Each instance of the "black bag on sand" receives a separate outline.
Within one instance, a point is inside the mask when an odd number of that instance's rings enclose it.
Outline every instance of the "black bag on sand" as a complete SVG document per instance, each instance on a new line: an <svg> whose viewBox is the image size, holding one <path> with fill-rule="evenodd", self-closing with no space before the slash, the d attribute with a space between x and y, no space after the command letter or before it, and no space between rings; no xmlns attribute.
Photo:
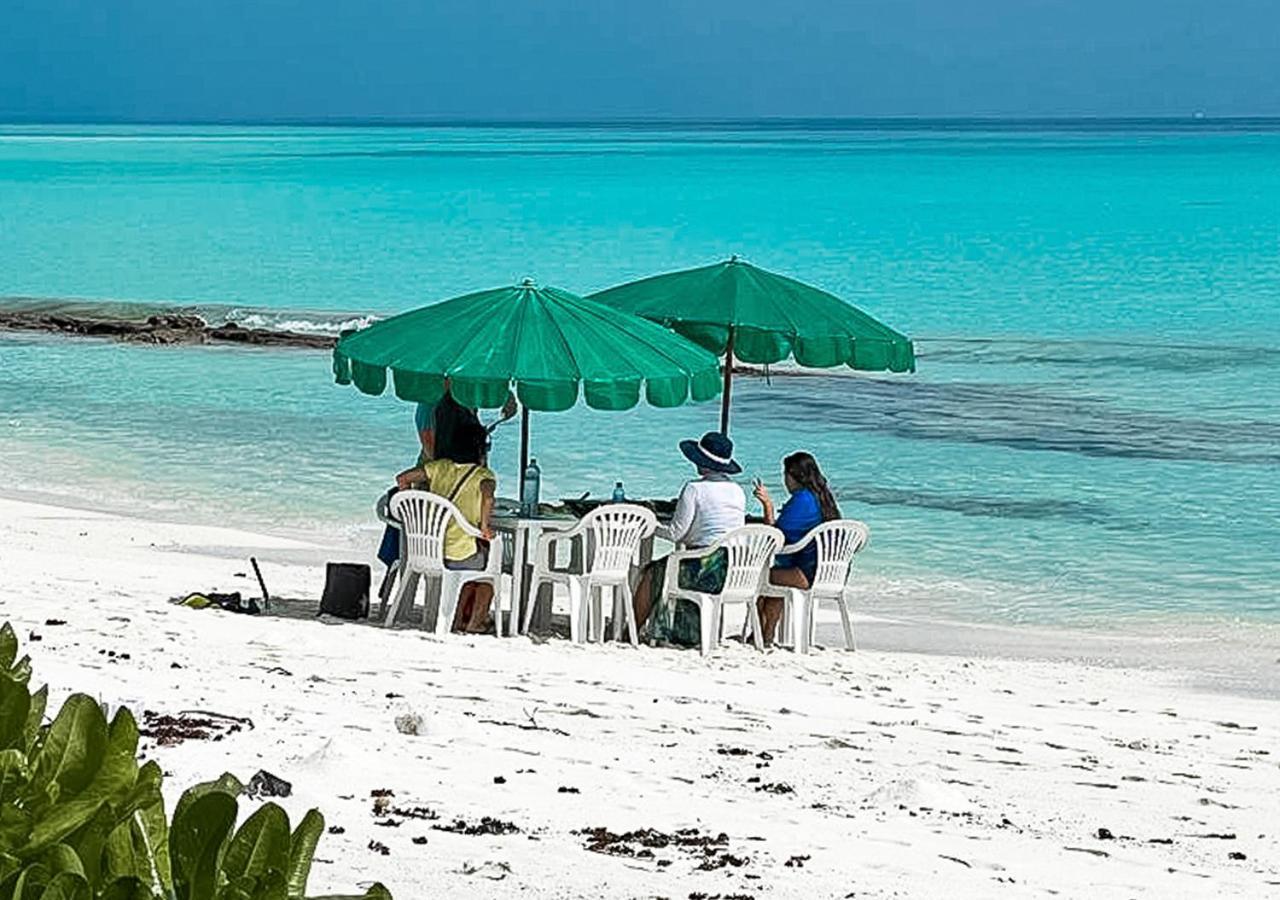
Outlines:
<svg viewBox="0 0 1280 900"><path fill-rule="evenodd" d="M326 580L321 600L319 614L354 620L368 617L369 599L371 583L371 571L369 565L345 563L327 563Z"/></svg>

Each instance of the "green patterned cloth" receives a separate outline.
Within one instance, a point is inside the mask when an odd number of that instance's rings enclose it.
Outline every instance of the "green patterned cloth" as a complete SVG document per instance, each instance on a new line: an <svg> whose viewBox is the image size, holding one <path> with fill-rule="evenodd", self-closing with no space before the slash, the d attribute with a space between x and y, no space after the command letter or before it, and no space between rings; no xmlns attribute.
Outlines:
<svg viewBox="0 0 1280 900"><path fill-rule="evenodd" d="M699 610L692 602L681 600L672 601L666 597L664 587L667 561L666 557L650 562L647 568L651 578L652 610L647 627L649 643L693 647L700 646L701 636ZM702 558L682 561L679 567L679 586L684 589L707 593L718 593L723 587L727 573L728 553L722 549Z"/></svg>

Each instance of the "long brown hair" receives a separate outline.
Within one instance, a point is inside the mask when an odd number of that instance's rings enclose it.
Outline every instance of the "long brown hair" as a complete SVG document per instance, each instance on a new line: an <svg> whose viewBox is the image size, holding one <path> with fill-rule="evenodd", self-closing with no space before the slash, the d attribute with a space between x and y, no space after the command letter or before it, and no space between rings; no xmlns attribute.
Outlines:
<svg viewBox="0 0 1280 900"><path fill-rule="evenodd" d="M812 492L818 500L824 522L841 518L840 511L826 479L822 473L814 457L806 452L797 452L784 458L784 470L799 486Z"/></svg>

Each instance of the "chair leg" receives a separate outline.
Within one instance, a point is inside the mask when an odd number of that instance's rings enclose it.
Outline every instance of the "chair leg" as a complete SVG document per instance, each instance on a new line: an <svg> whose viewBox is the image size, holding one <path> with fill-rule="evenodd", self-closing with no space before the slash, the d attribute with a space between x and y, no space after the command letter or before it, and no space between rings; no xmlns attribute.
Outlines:
<svg viewBox="0 0 1280 900"><path fill-rule="evenodd" d="M851 651L856 649L850 612L847 599L843 595L838 598L838 604L842 620L842 624L845 636L846 648Z"/></svg>
<svg viewBox="0 0 1280 900"><path fill-rule="evenodd" d="M605 609L604 600L605 586L596 584L591 590L592 601L591 606L591 639L597 643L603 643L605 630Z"/></svg>
<svg viewBox="0 0 1280 900"><path fill-rule="evenodd" d="M397 578L400 573L400 561L396 560L388 567L378 591L380 603L378 614L379 619L385 618L389 600L397 586Z"/></svg>
<svg viewBox="0 0 1280 900"><path fill-rule="evenodd" d="M804 655L810 652L812 644L812 631L810 623L814 610L814 603L812 599L807 593L796 590L788 591L787 605L792 610L795 639L793 643L793 651Z"/></svg>
<svg viewBox="0 0 1280 900"><path fill-rule="evenodd" d="M503 636L502 619L502 576L500 572L493 576L491 580L493 591L492 610L495 632L495 636L500 638ZM512 614L513 618L515 614L513 610Z"/></svg>
<svg viewBox="0 0 1280 900"><path fill-rule="evenodd" d="M713 599L699 605L699 616L701 635L701 653L705 658L709 653L716 633L718 613L716 601Z"/></svg>
<svg viewBox="0 0 1280 900"><path fill-rule="evenodd" d="M529 585L528 601L525 608L521 633L525 634L529 633L541 585L542 579L534 577ZM516 607L518 603L518 598L513 589L513 618L516 614Z"/></svg>
<svg viewBox="0 0 1280 900"><path fill-rule="evenodd" d="M627 621L623 605L628 595L625 581L624 583L611 586L610 590L612 599L612 619L611 623L612 637L613 641L622 641Z"/></svg>
<svg viewBox="0 0 1280 900"><path fill-rule="evenodd" d="M570 638L573 643L581 643L583 638L582 632L584 623L582 622L585 605L583 595L583 584L576 578L568 579L569 600Z"/></svg>
<svg viewBox="0 0 1280 900"><path fill-rule="evenodd" d="M402 573L395 596L386 615L383 623L385 628L393 626L396 618L402 606L406 600L412 605L416 591L418 575L412 572Z"/></svg>
<svg viewBox="0 0 1280 900"><path fill-rule="evenodd" d="M750 623L752 635L753 643L757 650L763 652L764 647L762 637L763 631L757 603L753 602L748 603L747 619Z"/></svg>
<svg viewBox="0 0 1280 900"><path fill-rule="evenodd" d="M438 579L439 590L434 627L434 634L448 634L452 629L453 623L460 598L460 592L462 587L461 580L458 576L452 573L447 572Z"/></svg>
<svg viewBox="0 0 1280 900"><path fill-rule="evenodd" d="M638 646L638 629L634 610L632 589L628 583L618 587L618 593L621 598L621 613L626 625L630 641L633 646Z"/></svg>

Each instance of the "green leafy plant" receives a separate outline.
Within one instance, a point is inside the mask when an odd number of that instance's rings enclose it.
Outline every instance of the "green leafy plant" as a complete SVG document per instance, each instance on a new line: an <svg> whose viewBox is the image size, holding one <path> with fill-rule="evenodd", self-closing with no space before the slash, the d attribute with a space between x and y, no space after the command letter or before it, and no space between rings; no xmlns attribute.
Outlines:
<svg viewBox="0 0 1280 900"><path fill-rule="evenodd" d="M18 658L18 641L10 624L0 628L0 900L303 900L314 853L325 826L321 813L311 809L294 830L285 811L273 802L262 805L236 828L242 784L231 775L191 788L180 797L169 822L161 790L163 775L157 763L137 764L138 730L133 714L121 707L109 723L97 701L81 693L70 696L50 722L46 723L47 686L33 692L28 688L32 673L29 657ZM376 884L363 895L315 900L392 900L385 887Z"/></svg>

